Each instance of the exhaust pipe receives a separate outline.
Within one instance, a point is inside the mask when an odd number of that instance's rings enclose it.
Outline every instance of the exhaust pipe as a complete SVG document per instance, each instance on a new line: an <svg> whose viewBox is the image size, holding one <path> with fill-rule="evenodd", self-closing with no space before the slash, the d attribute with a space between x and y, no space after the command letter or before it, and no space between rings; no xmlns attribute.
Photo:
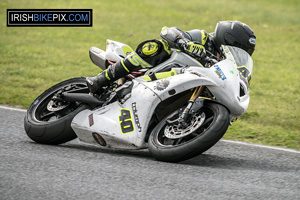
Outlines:
<svg viewBox="0 0 300 200"><path fill-rule="evenodd" d="M85 103L89 105L94 108L94 107L103 105L104 103L104 101L101 101L97 99L97 98L92 95L83 93L72 93L64 92L66 93L62 93L62 99L66 101L76 102L80 102Z"/></svg>

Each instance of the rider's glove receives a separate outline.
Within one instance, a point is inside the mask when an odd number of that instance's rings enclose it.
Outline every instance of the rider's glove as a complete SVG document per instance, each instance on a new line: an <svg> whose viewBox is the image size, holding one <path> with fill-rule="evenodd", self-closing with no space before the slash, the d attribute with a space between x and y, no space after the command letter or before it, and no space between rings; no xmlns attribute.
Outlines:
<svg viewBox="0 0 300 200"><path fill-rule="evenodd" d="M199 43L195 42L187 41L189 42L185 42L181 44L184 51L190 55L197 58L205 58L206 54L205 47Z"/></svg>

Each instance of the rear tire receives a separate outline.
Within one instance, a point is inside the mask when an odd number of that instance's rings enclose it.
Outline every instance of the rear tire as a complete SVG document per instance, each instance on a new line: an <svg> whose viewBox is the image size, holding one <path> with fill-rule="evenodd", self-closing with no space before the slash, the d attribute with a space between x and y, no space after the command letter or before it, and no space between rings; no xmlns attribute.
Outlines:
<svg viewBox="0 0 300 200"><path fill-rule="evenodd" d="M211 102L208 102L201 108L199 112L204 112L205 116L205 120L201 126L191 133L180 138L175 139L171 139L165 135L165 129L168 125L167 120L172 119L178 118L180 113L178 110L172 113L160 122L152 132L149 139L148 144L149 151L152 156L158 160L168 162L178 162L186 160L194 157L204 152L210 148L220 140L226 132L229 125L229 113L227 109L223 106L219 104Z"/></svg>
<svg viewBox="0 0 300 200"><path fill-rule="evenodd" d="M75 115L84 110L89 108L87 105L76 102L63 102L57 107L51 111L47 108L51 103L52 97L60 90L69 86L74 86L78 88L82 88L87 87L86 85L85 78L81 77L79 78L75 78L64 81L52 87L41 94L31 105L28 110L24 120L24 124L25 130L28 136L34 141L38 143L47 144L61 144L72 140L77 137L75 133L71 127L71 123Z"/></svg>

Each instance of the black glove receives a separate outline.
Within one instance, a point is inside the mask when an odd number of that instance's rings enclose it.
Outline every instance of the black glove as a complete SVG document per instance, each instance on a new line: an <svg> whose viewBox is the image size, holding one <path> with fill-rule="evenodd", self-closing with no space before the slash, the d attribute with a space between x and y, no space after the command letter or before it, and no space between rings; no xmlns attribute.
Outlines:
<svg viewBox="0 0 300 200"><path fill-rule="evenodd" d="M204 59L206 55L205 47L199 43L195 42L188 41L186 40L182 40L182 38L179 42L180 45L183 51L194 57Z"/></svg>

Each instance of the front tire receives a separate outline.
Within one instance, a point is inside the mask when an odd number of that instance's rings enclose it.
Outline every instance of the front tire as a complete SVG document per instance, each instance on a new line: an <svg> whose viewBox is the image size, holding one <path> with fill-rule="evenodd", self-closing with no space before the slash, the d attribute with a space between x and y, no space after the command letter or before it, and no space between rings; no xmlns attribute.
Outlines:
<svg viewBox="0 0 300 200"><path fill-rule="evenodd" d="M219 104L211 102L207 102L200 110L200 114L204 113L205 119L201 126L199 127L196 125L190 127L195 127L197 128L187 135L182 134L182 137L174 135L174 138L164 134L170 130L175 130L169 126L168 120L172 119L173 120L179 117L181 112L178 110L169 115L159 123L156 127L152 132L149 139L148 144L149 151L152 156L158 160L168 162L178 162L186 160L196 156L202 153L210 148L221 139L227 130L229 123L229 113L227 109L223 106Z"/></svg>
<svg viewBox="0 0 300 200"><path fill-rule="evenodd" d="M87 87L86 85L85 78L81 77L67 80L55 85L41 94L31 105L27 111L24 121L24 127L27 134L32 140L38 143L47 144L61 144L72 140L77 137L75 133L71 127L71 123L75 115L81 111L89 108L87 105L76 102L60 102L56 103L53 99L54 95L58 93L61 89L67 90L78 89Z"/></svg>

